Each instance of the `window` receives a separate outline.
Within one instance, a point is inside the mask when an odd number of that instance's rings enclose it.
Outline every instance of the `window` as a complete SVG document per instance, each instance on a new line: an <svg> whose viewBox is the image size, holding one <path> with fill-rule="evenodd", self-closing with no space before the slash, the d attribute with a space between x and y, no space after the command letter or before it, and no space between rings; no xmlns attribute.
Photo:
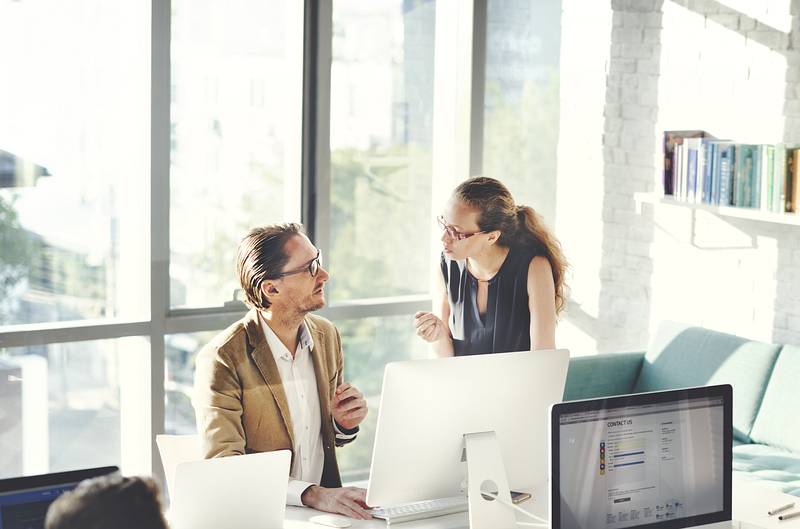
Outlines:
<svg viewBox="0 0 800 529"><path fill-rule="evenodd" d="M0 300L0 324L25 324L71 320L146 317L149 309L149 240L147 203L149 188L149 49L141 43L149 38L150 3L135 2L109 3L98 0L82 0L66 3L55 0L36 2L4 2L0 4L0 58L7 82L0 83Z"/></svg>
<svg viewBox="0 0 800 529"><path fill-rule="evenodd" d="M125 443L137 443L132 434L138 427L130 423L135 413L123 413L124 408L141 407L143 399L135 397L146 391L147 381L136 368L148 354L149 343L143 338L122 338L122 339L64 343L26 347L0 348L0 421L3 425L0 432L0 478L110 465L120 465L123 460L122 451Z"/></svg>
<svg viewBox="0 0 800 529"><path fill-rule="evenodd" d="M191 434L197 432L194 410L191 400L193 389L195 365L195 358L200 349L208 343L216 335L217 331L175 334L165 336L165 432L169 434Z"/></svg>
<svg viewBox="0 0 800 529"><path fill-rule="evenodd" d="M302 56L302 2L239 0L223 4L209 0L176 0L172 2L171 187L170 250L171 306L190 308L220 306L235 299L235 251L241 237L253 226L299 219L300 199Z"/></svg>
<svg viewBox="0 0 800 529"><path fill-rule="evenodd" d="M517 202L534 207L551 225L555 219L556 193L556 152L559 128L559 73L561 0L536 1L528 0L493 0L488 2L485 97L483 174L503 181L509 188Z"/></svg>
<svg viewBox="0 0 800 529"><path fill-rule="evenodd" d="M315 238L331 274L327 307L319 312L341 328L346 359L346 377L367 395L371 410L358 441L339 451L345 480L367 476L383 368L388 361L429 356L427 344L413 335L413 312L430 308L428 273L437 268L430 238L441 202L432 198L434 43L437 6L433 0L335 0L331 3L237 0L222 5L209 0L148 3L44 0L0 3L0 59L14 80L0 85L0 346L0 420L9 426L0 433L0 477L116 463L128 474L163 471L152 453L152 434L196 432L191 396L196 352L245 311L236 299L235 252L240 238L253 226L290 221L314 221ZM325 77L328 50L332 55L330 85ZM301 220L301 203L313 209ZM316 41L331 32L332 42Z"/></svg>
<svg viewBox="0 0 800 529"><path fill-rule="evenodd" d="M333 4L333 32L331 76L331 149L330 246L331 300L335 303L343 300L425 293L428 289L428 272L431 266L429 233L433 217L431 207L433 82L433 55L435 4L431 1L384 0L367 2L356 0L335 0Z"/></svg>

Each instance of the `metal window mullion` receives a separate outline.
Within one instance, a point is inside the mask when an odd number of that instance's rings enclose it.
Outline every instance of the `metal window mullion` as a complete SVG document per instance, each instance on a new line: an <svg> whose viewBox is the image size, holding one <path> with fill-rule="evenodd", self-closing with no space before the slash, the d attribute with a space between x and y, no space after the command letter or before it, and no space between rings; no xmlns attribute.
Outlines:
<svg viewBox="0 0 800 529"><path fill-rule="evenodd" d="M170 308L169 277L170 140L171 64L171 0L152 0L151 55L151 170L150 178L151 192L151 276L150 295L151 299L150 360L150 432L151 470L164 484L164 476L154 436L164 431L165 415L165 395L164 386L166 318Z"/></svg>
<svg viewBox="0 0 800 529"><path fill-rule="evenodd" d="M0 348L23 347L62 343L110 339L133 336L149 336L151 326L149 321L123 322L110 322L82 321L80 322L60 322L56 324L36 325L24 325L22 329L12 329L0 333Z"/></svg>
<svg viewBox="0 0 800 529"><path fill-rule="evenodd" d="M430 308L431 299L429 295L413 295L392 297L352 300L325 307L317 313L334 321L360 318L411 315L420 310L426 310ZM245 310L233 312L194 310L172 311L166 322L165 334L204 332L204 331L218 331L227 327L244 316Z"/></svg>
<svg viewBox="0 0 800 529"><path fill-rule="evenodd" d="M377 317L408 316L409 322L409 329L411 329L414 313L418 311L426 311L430 309L432 299L427 294L418 296L409 296L404 300L380 302L351 302L334 305L320 309L319 314L335 322L343 320Z"/></svg>
<svg viewBox="0 0 800 529"><path fill-rule="evenodd" d="M216 312L188 311L168 316L165 322L165 328L166 334L189 333L208 331L218 331L224 329L236 321L243 317L246 312L246 310L234 312Z"/></svg>
<svg viewBox="0 0 800 529"><path fill-rule="evenodd" d="M330 140L330 108L332 41L332 2L319 2L315 0L306 0L305 9L304 41L303 118L303 191L303 221L311 239L324 255L330 255L330 191L331 187Z"/></svg>
<svg viewBox="0 0 800 529"><path fill-rule="evenodd" d="M470 176L482 175L483 171L484 127L486 70L488 21L488 0L473 0L472 35L472 49L470 132Z"/></svg>

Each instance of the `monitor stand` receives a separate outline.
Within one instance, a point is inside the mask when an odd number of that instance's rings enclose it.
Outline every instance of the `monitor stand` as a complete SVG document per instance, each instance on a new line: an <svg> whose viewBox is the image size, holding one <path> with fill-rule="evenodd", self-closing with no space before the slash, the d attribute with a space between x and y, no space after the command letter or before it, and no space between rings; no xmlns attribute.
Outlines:
<svg viewBox="0 0 800 529"><path fill-rule="evenodd" d="M467 486L470 529L516 529L516 517L510 505L512 505L509 486L500 448L495 431L464 434L464 455L467 465ZM505 502L505 505L491 497L480 493L489 492Z"/></svg>

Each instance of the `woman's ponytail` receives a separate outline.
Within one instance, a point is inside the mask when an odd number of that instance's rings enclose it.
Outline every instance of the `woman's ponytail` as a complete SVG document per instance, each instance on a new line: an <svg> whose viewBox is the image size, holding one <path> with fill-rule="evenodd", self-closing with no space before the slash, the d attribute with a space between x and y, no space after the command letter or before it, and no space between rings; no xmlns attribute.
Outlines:
<svg viewBox="0 0 800 529"><path fill-rule="evenodd" d="M516 205L517 227L514 244L523 247L534 248L548 260L551 267L555 289L555 302L556 314L561 313L566 306L566 292L565 277L568 265L560 243L546 225L542 217L532 207Z"/></svg>

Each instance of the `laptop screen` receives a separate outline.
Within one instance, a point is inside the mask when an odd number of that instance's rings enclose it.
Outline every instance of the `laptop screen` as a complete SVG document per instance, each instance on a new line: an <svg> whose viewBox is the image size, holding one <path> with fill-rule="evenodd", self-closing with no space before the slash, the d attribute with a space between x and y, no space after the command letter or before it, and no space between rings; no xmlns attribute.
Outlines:
<svg viewBox="0 0 800 529"><path fill-rule="evenodd" d="M116 472L119 468L111 466L98 468L0 480L0 529L43 529L46 514L50 504L58 498L63 493L73 489L83 480Z"/></svg>
<svg viewBox="0 0 800 529"><path fill-rule="evenodd" d="M655 527L688 527L730 519L730 500L731 415L730 386L713 387L645 394L555 405L553 417L553 502L554 528L571 529L613 529Z"/></svg>

